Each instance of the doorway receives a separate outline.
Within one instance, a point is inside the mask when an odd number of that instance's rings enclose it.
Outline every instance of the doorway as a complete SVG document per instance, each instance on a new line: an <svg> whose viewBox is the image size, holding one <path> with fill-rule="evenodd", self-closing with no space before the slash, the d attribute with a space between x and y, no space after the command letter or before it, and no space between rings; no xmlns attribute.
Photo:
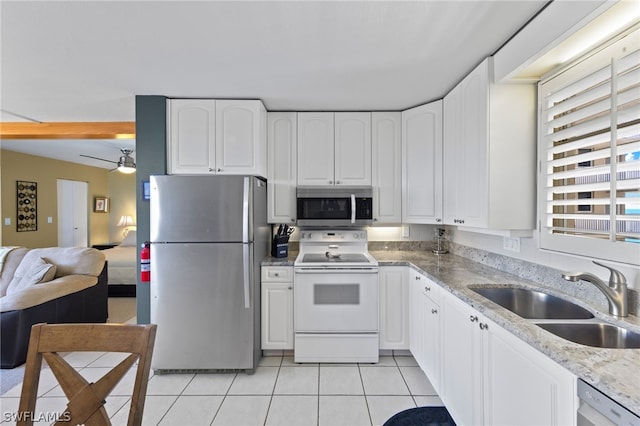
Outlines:
<svg viewBox="0 0 640 426"><path fill-rule="evenodd" d="M88 182L57 179L57 203L58 225L58 247L88 247Z"/></svg>

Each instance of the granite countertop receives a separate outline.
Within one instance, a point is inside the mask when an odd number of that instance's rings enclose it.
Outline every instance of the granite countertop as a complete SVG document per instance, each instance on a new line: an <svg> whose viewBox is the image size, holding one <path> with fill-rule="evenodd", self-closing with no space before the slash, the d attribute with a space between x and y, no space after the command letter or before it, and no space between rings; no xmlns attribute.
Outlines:
<svg viewBox="0 0 640 426"><path fill-rule="evenodd" d="M426 250L415 251L385 250L369 252L378 260L380 266L410 266L423 273L447 291L464 301L491 320L544 354L580 378L597 388L636 414L640 416L640 349L603 349L590 347L574 343L556 336L472 291L469 287L480 285L516 285L525 288L543 289L547 292L558 295L590 310L599 319L623 326L640 333L640 318L632 314L624 320L608 315L601 305L595 306L552 287L516 276L451 253L438 256ZM261 264L276 266L293 266L297 253L290 252L288 258L266 258Z"/></svg>

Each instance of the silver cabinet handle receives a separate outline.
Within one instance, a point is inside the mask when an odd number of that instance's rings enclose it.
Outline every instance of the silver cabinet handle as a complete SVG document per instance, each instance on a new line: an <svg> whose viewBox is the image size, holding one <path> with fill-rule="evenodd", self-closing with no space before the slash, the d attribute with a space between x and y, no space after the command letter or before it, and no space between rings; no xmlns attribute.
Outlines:
<svg viewBox="0 0 640 426"><path fill-rule="evenodd" d="M478 321L478 317L473 315L470 316L470 321L472 322L476 322Z"/></svg>
<svg viewBox="0 0 640 426"><path fill-rule="evenodd" d="M479 328L482 330L488 330L489 326L487 325L489 324L479 323Z"/></svg>
<svg viewBox="0 0 640 426"><path fill-rule="evenodd" d="M437 312L437 309L432 309L431 312L433 314L437 314L438 310Z"/></svg>
<svg viewBox="0 0 640 426"><path fill-rule="evenodd" d="M426 292L431 291L431 288L427 286L424 287L424 288Z"/></svg>

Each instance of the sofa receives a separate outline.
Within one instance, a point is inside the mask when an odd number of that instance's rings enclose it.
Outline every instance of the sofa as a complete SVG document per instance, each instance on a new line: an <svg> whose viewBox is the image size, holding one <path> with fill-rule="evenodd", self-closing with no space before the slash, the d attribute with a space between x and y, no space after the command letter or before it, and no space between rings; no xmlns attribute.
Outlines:
<svg viewBox="0 0 640 426"><path fill-rule="evenodd" d="M94 248L70 247L57 247L29 249L22 247L0 247L0 368L11 368L25 363L31 327L35 323L105 323L108 316L108 280L104 254Z"/></svg>

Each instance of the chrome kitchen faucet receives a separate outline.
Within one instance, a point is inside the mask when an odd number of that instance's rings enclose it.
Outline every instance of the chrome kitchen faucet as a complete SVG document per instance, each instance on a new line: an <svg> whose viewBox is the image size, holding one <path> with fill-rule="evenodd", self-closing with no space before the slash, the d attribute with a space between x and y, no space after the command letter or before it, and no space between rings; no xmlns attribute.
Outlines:
<svg viewBox="0 0 640 426"><path fill-rule="evenodd" d="M593 260L593 264L609 269L610 273L609 283L607 284L593 274L586 272L579 272L563 273L562 276L565 280L575 282L582 280L592 283L602 291L608 300L610 314L615 316L624 317L628 316L628 289L625 276L620 271Z"/></svg>

